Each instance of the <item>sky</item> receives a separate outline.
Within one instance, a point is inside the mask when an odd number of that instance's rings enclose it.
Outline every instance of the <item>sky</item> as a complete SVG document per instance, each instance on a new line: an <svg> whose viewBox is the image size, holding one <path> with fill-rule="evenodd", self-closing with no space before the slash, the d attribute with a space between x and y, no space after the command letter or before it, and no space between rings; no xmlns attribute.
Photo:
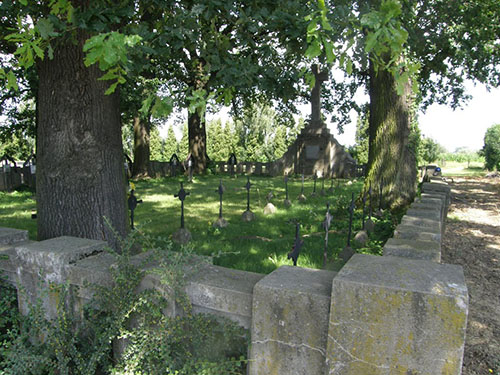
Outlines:
<svg viewBox="0 0 500 375"><path fill-rule="evenodd" d="M478 150L482 148L484 144L484 136L487 128L495 124L500 124L500 88L492 89L489 93L483 84L475 86L471 83L467 83L467 94L472 95L472 99L460 109L453 111L450 107L435 104L429 107L425 113L419 112L419 125L421 133L424 137L432 138L451 152L460 147L465 147L471 150ZM351 123L345 127L345 134L338 135L334 126L330 126L331 131L341 144L348 146L354 144L355 127L357 115L353 112L351 118Z"/></svg>

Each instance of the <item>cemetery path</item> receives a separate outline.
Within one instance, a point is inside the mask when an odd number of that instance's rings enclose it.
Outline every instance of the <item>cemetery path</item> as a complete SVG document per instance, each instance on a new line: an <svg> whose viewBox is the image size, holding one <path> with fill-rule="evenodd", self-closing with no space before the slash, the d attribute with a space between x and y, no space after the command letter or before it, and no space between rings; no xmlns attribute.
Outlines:
<svg viewBox="0 0 500 375"><path fill-rule="evenodd" d="M457 178L450 184L452 189L452 201L446 224L446 230L443 240L442 259L443 263L459 264L463 266L469 293L469 312L463 369L463 375L470 375L489 374L500 375L500 178Z"/></svg>

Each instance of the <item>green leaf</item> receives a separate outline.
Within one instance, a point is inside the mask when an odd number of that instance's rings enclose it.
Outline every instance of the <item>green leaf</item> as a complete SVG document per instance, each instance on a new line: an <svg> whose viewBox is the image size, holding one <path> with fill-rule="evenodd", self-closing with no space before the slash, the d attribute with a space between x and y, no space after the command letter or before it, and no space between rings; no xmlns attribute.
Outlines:
<svg viewBox="0 0 500 375"><path fill-rule="evenodd" d="M164 118L169 116L173 109L173 104L171 99L169 98L162 98L157 96L155 100L155 103L151 111L153 116L157 118Z"/></svg>
<svg viewBox="0 0 500 375"><path fill-rule="evenodd" d="M323 40L323 44L327 60L328 63L330 64L334 62L335 61L334 48L333 44L328 40Z"/></svg>
<svg viewBox="0 0 500 375"><path fill-rule="evenodd" d="M305 52L305 56L310 59L314 58L320 55L321 53L321 47L318 40L316 38L309 46Z"/></svg>
<svg viewBox="0 0 500 375"><path fill-rule="evenodd" d="M17 83L17 79L12 70L7 73L7 89L13 89L18 92L19 88Z"/></svg>
<svg viewBox="0 0 500 375"><path fill-rule="evenodd" d="M27 0L19 0L19 1L23 6L27 6L28 4Z"/></svg>
<svg viewBox="0 0 500 375"><path fill-rule="evenodd" d="M118 81L117 81L112 84L111 85L105 92L105 95L109 95L113 93L115 92L113 91L115 91L118 84Z"/></svg>
<svg viewBox="0 0 500 375"><path fill-rule="evenodd" d="M348 75L351 75L353 70L353 62L349 57L347 60L346 67L346 71Z"/></svg>
<svg viewBox="0 0 500 375"><path fill-rule="evenodd" d="M37 22L36 27L37 32L39 33L42 39L48 39L51 37L59 35L57 34L59 33L55 32L54 27L51 21L47 19L43 18Z"/></svg>

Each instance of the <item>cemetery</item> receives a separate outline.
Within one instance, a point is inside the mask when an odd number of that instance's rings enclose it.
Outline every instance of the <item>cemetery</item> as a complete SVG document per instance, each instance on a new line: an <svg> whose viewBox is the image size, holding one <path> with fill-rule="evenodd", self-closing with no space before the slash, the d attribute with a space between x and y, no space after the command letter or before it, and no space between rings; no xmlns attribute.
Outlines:
<svg viewBox="0 0 500 375"><path fill-rule="evenodd" d="M498 186L500 124L486 130L483 149L474 156L461 145L470 175L450 177L443 155L448 152L419 128L419 114L437 103L460 109L470 98L467 85L480 83L488 89L500 86L500 12L494 0L473 0L456 5L449 1L407 2L398 0L337 2L318 1L248 2L19 0L0 4L0 375L394 375L500 375L499 225ZM469 168L475 156L491 174ZM353 130L354 143L339 141L344 132Z"/></svg>
<svg viewBox="0 0 500 375"><path fill-rule="evenodd" d="M468 296L462 268L440 263L441 236L450 196L450 188L445 184L433 182L422 184L423 195L409 209L394 232L394 236L383 249L383 256L354 254L338 272L304 267L282 266L267 275L202 263L196 273L190 275L184 287L195 313L210 313L230 319L250 331L249 363L248 370L250 374L308 373L313 374L336 373L354 374L365 373L386 373L390 369L412 373L460 373L463 355L468 305ZM1 228L2 254L7 255L0 265L10 281L28 293L18 295L21 311L28 313L29 305L41 297L47 318L56 319L57 295L43 293L45 287L69 283L73 308L81 306L92 296L88 283L102 285L109 283L109 267L113 259L103 250L105 243L101 241L62 237L39 242L28 241L28 231ZM154 273L147 273L141 283L142 288L162 289L162 283ZM299 223L295 223L295 250L305 251L304 239L299 237ZM176 197L186 202L190 195L182 185ZM137 264L148 254L143 252L130 258ZM298 254L292 252L288 255L296 264ZM353 198L348 204L352 215L355 202ZM176 315L175 303L168 314ZM186 224L181 215L181 228ZM296 321L313 322L301 325ZM41 284L35 280L41 276ZM146 263L141 267L152 267Z"/></svg>

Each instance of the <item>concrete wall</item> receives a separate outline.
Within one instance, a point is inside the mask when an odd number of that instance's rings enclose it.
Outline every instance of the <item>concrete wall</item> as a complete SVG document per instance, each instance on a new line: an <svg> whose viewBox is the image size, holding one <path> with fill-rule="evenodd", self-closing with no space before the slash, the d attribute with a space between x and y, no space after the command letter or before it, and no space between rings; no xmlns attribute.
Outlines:
<svg viewBox="0 0 500 375"><path fill-rule="evenodd" d="M284 266L267 275L256 274L205 264L188 282L186 290L196 312L206 312L230 318L251 330L249 374L305 374L309 375L340 374L460 374L463 354L468 306L468 297L462 267L441 263L441 240L451 189L446 185L430 183L423 185L423 196L414 202L391 239L387 243L382 257L359 254L352 257L338 273L327 271ZM91 297L91 292L83 286L88 282L104 285L110 282L109 269L114 259L102 251L104 243L100 241L63 237L40 242L28 241L26 231L0 228L0 256L0 266L12 282L30 290L26 298L35 298L44 283L69 281L74 288L77 300L83 303ZM151 274L143 280L143 288L163 288L158 280ZM141 254L131 260L140 265L147 255ZM33 283L41 269L43 277L43 283ZM55 301L49 296L46 301L49 312ZM21 300L21 307L24 312L28 301Z"/></svg>

